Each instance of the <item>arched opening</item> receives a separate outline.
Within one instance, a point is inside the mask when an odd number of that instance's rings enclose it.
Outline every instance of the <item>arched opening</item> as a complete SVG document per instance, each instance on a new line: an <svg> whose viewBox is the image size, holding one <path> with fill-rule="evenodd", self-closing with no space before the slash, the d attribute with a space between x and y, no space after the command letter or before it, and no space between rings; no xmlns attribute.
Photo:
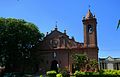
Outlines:
<svg viewBox="0 0 120 77"><path fill-rule="evenodd" d="M56 70L54 71L58 72L58 62L55 60L54 59L51 63L51 70Z"/></svg>

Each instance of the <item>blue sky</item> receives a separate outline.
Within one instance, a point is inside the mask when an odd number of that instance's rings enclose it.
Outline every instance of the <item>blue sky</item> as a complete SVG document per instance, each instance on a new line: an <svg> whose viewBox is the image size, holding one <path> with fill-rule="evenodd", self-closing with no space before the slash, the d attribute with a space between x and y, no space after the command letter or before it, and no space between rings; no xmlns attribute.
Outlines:
<svg viewBox="0 0 120 77"><path fill-rule="evenodd" d="M0 17L3 17L8 18L8 17L24 19L37 25L40 31L46 34L46 32L51 32L51 30L53 30L55 26L55 22L58 21L58 27L61 32L63 32L66 28L67 32L67 33L70 37L73 36L75 37L76 41L83 42L83 30L82 17L86 15L87 12L89 7L88 8L89 4L91 6L90 8L93 14L95 14L97 19L98 25L97 23L97 28L98 34L97 32L98 39L99 53L99 57L105 57L109 56L116 57L120 57L120 39L120 27L117 31L116 29L118 21L120 18L120 0L1 0L0 3Z"/></svg>

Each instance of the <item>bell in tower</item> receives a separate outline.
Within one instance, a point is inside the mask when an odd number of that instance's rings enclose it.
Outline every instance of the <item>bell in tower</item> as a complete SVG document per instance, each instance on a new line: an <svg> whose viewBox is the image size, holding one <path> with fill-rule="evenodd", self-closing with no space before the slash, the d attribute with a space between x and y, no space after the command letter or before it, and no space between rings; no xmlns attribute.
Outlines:
<svg viewBox="0 0 120 77"><path fill-rule="evenodd" d="M83 22L84 36L84 47L97 47L97 21L95 17L94 15L93 17L93 15L90 10L90 8L87 13L86 17L83 18L82 22Z"/></svg>

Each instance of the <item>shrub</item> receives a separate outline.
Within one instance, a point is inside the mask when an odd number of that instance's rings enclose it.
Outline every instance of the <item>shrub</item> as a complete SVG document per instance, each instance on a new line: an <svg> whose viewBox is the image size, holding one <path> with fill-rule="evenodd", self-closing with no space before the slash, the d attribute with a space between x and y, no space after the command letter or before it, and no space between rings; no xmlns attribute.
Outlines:
<svg viewBox="0 0 120 77"><path fill-rule="evenodd" d="M104 75L120 75L120 70L102 70L104 71L103 74Z"/></svg>
<svg viewBox="0 0 120 77"><path fill-rule="evenodd" d="M40 75L40 77L43 77L43 75Z"/></svg>
<svg viewBox="0 0 120 77"><path fill-rule="evenodd" d="M85 75L99 75L99 72L85 72Z"/></svg>
<svg viewBox="0 0 120 77"><path fill-rule="evenodd" d="M92 75L99 75L99 72L92 72Z"/></svg>
<svg viewBox="0 0 120 77"><path fill-rule="evenodd" d="M85 75L85 72L77 71L76 70L74 74L76 77L80 76Z"/></svg>
<svg viewBox="0 0 120 77"><path fill-rule="evenodd" d="M120 70L100 70L99 73L99 75L110 76L115 76L120 75Z"/></svg>
<svg viewBox="0 0 120 77"><path fill-rule="evenodd" d="M101 70L98 72L86 72L76 71L74 74L76 77L93 77L93 75L99 77L119 77L120 73L120 70ZM90 76L88 76L88 75L89 75Z"/></svg>
<svg viewBox="0 0 120 77"><path fill-rule="evenodd" d="M70 72L66 69L62 69L61 71L60 69L60 73L61 73L63 77L70 77Z"/></svg>
<svg viewBox="0 0 120 77"><path fill-rule="evenodd" d="M99 72L88 72L76 71L74 74L76 77L93 77L93 75L98 77L100 75ZM88 76L88 75L89 75L90 76Z"/></svg>
<svg viewBox="0 0 120 77"><path fill-rule="evenodd" d="M118 69L117 74L120 75L120 70L119 71Z"/></svg>
<svg viewBox="0 0 120 77"><path fill-rule="evenodd" d="M63 77L62 74L57 74L56 77Z"/></svg>
<svg viewBox="0 0 120 77"><path fill-rule="evenodd" d="M57 75L56 71L52 70L54 71L48 71L47 73L48 77L56 77L56 73Z"/></svg>

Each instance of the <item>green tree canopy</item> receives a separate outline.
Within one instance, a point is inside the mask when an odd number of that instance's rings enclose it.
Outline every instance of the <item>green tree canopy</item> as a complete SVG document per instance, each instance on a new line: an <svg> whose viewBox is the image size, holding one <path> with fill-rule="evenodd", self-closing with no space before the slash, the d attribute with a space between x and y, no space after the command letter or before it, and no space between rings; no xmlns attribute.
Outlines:
<svg viewBox="0 0 120 77"><path fill-rule="evenodd" d="M85 54L74 54L73 56L73 60L76 68L74 69L77 70L85 70L89 71L87 70L95 71L96 68L97 70L98 64L98 63L96 59L88 59L87 55Z"/></svg>
<svg viewBox="0 0 120 77"><path fill-rule="evenodd" d="M73 56L73 60L75 65L77 69L75 70L79 70L83 68L84 68L88 60L88 59L87 55L83 54L74 54Z"/></svg>
<svg viewBox="0 0 120 77"><path fill-rule="evenodd" d="M90 65L92 70L96 70L94 69L97 68L98 64L97 60L93 59L92 58L89 62Z"/></svg>
<svg viewBox="0 0 120 77"><path fill-rule="evenodd" d="M9 67L18 67L26 62L26 61L31 59L33 54L32 53L35 48L43 38L44 36L44 34L39 31L37 27L37 26L32 23L26 21L22 19L6 18L0 18L0 66L6 66L6 68Z"/></svg>

